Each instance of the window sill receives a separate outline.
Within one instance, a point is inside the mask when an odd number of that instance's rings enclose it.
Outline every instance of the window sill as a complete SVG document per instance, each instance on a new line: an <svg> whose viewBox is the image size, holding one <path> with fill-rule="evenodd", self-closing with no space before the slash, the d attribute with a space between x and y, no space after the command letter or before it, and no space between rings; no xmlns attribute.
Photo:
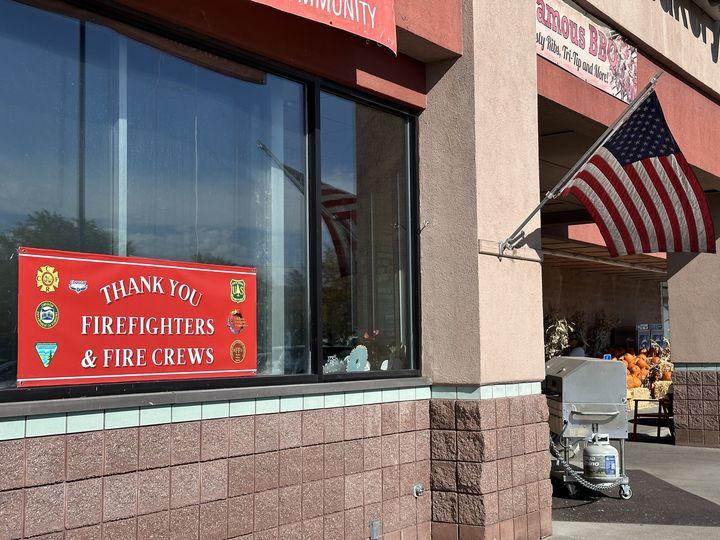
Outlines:
<svg viewBox="0 0 720 540"><path fill-rule="evenodd" d="M190 390L72 398L68 399L56 399L3 403L0 409L0 418L96 411L137 407L216 402L265 398L298 397L379 390L388 390L431 386L431 380L426 377L405 377L399 378L299 384L213 389Z"/></svg>

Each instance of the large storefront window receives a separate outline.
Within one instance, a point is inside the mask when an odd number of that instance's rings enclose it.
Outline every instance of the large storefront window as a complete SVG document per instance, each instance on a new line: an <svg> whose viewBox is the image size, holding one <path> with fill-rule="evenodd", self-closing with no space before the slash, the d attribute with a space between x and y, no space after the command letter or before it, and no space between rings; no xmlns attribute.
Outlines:
<svg viewBox="0 0 720 540"><path fill-rule="evenodd" d="M399 370L409 368L408 233L408 187L407 122L400 117L323 92L321 96L322 200L322 311L324 368L326 372L343 371Z"/></svg>
<svg viewBox="0 0 720 540"><path fill-rule="evenodd" d="M413 368L410 330L408 119L329 94L321 93L321 188L310 190L308 135L314 119L307 117L308 104L320 87L219 58L152 36L135 40L112 28L6 0L0 0L0 51L5 75L0 82L0 303L0 387L15 387L17 348L17 246L23 246L253 267L257 269L258 376L357 371L356 357L365 349L367 360L361 370L395 370ZM313 227L322 227L321 298L310 299L311 243ZM308 194L318 192L322 214L312 223ZM316 349L311 337L314 327L321 326L323 339Z"/></svg>

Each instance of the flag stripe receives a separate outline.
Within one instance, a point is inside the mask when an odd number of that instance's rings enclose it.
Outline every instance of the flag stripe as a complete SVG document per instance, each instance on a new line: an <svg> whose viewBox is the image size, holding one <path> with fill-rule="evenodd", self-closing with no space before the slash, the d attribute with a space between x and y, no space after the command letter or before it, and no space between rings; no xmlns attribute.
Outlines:
<svg viewBox="0 0 720 540"><path fill-rule="evenodd" d="M670 218L676 220L680 231L681 247L678 251L689 251L690 245L690 238L680 198L658 158L650 158L644 161L648 163L650 169L654 170L667 192L671 202L673 211L670 214Z"/></svg>
<svg viewBox="0 0 720 540"><path fill-rule="evenodd" d="M694 218L694 222L698 243L698 249L706 249L707 245L705 226L702 210L702 202L705 198L698 199L696 193L691 185L691 181L684 173L676 157L672 155L664 158L668 163L681 186L684 195L688 200Z"/></svg>
<svg viewBox="0 0 720 540"><path fill-rule="evenodd" d="M657 172L648 160L642 160L634 165L636 170L641 177L647 177L650 184L654 186L660 196L664 210L664 214L669 222L672 230L672 243L668 242L666 249L669 251L682 251L682 237L680 229L680 225L672 203L665 187Z"/></svg>
<svg viewBox="0 0 720 540"><path fill-rule="evenodd" d="M621 242L619 238L614 237L607 224L611 221L608 213L601 213L598 209L602 206L602 202L598 200L592 200L581 188L582 183L576 186L574 182L569 185L571 186L562 191L564 195L572 195L578 199L586 208L593 218L599 229L607 247L611 257L617 257L619 254L617 247ZM617 235L617 230L614 226L615 235ZM595 194L585 186L589 192Z"/></svg>
<svg viewBox="0 0 720 540"><path fill-rule="evenodd" d="M620 166L609 152L605 152L607 156L600 152L591 158L590 163L598 168L603 175L607 178L617 193L620 199L622 204L627 210L639 237L640 245L636 245L636 249L645 252L652 251L648 230L649 231L652 225L649 221L647 213L642 211L644 206L640 200L633 186ZM613 161L617 166L617 171L611 164ZM634 193L635 197L630 195L628 188ZM648 220L647 227L643 217Z"/></svg>
<svg viewBox="0 0 720 540"><path fill-rule="evenodd" d="M662 204L659 195L652 185L646 186L632 165L626 165L623 170L634 186L644 203L645 208L653 226L650 230L654 231L656 251L665 251L667 244L667 238L672 236L672 232L669 225L666 220L662 220L658 211Z"/></svg>
<svg viewBox="0 0 720 540"><path fill-rule="evenodd" d="M629 231L633 226L625 221L624 217L621 213L622 205L617 205L606 189L607 179L603 183L594 177L587 167L576 176L589 187L603 203L605 210L609 215L611 219L609 228L617 230L621 239L622 247L618 244L618 252L625 252L623 254L635 252L635 243L633 237ZM641 247L636 233L634 238L637 239L637 248Z"/></svg>
<svg viewBox="0 0 720 540"><path fill-rule="evenodd" d="M712 217L709 210L706 199L701 187L695 177L693 171L681 152L676 152L675 157L680 167L688 181L699 204L703 219L705 236L707 244L707 252L712 253L716 253L716 247L715 232Z"/></svg>
<svg viewBox="0 0 720 540"><path fill-rule="evenodd" d="M673 169L666 156L659 156L657 159L671 183L681 204L685 222L687 226L690 245L690 251L697 252L699 243L698 232L695 215L687 192Z"/></svg>

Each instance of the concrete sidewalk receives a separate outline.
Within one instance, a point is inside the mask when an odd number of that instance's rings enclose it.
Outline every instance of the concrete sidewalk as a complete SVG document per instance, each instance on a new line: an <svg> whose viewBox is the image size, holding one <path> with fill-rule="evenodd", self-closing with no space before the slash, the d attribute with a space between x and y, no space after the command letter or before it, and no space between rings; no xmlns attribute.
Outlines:
<svg viewBox="0 0 720 540"><path fill-rule="evenodd" d="M553 521L553 532L552 540L614 539L627 538L631 539L678 540L708 540L720 538L720 528L712 527L682 526L638 524L616 523L597 523L579 522Z"/></svg>

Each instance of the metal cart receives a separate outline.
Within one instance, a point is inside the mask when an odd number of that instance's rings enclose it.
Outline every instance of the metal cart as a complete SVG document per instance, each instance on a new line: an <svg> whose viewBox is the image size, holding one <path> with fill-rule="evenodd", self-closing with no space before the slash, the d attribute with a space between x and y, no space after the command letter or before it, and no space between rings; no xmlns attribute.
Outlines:
<svg viewBox="0 0 720 540"><path fill-rule="evenodd" d="M547 362L543 390L547 398L551 436L550 444L554 459L551 476L562 481L572 496L577 492L577 484L592 490L607 491L618 487L621 499L629 499L633 494L625 468L625 440L628 436L628 428L626 402L626 371L623 363L605 360L571 357L556 357ZM610 481L588 477L570 465L571 454L579 448L581 443L600 433L608 434L611 439L619 440L618 478Z"/></svg>

